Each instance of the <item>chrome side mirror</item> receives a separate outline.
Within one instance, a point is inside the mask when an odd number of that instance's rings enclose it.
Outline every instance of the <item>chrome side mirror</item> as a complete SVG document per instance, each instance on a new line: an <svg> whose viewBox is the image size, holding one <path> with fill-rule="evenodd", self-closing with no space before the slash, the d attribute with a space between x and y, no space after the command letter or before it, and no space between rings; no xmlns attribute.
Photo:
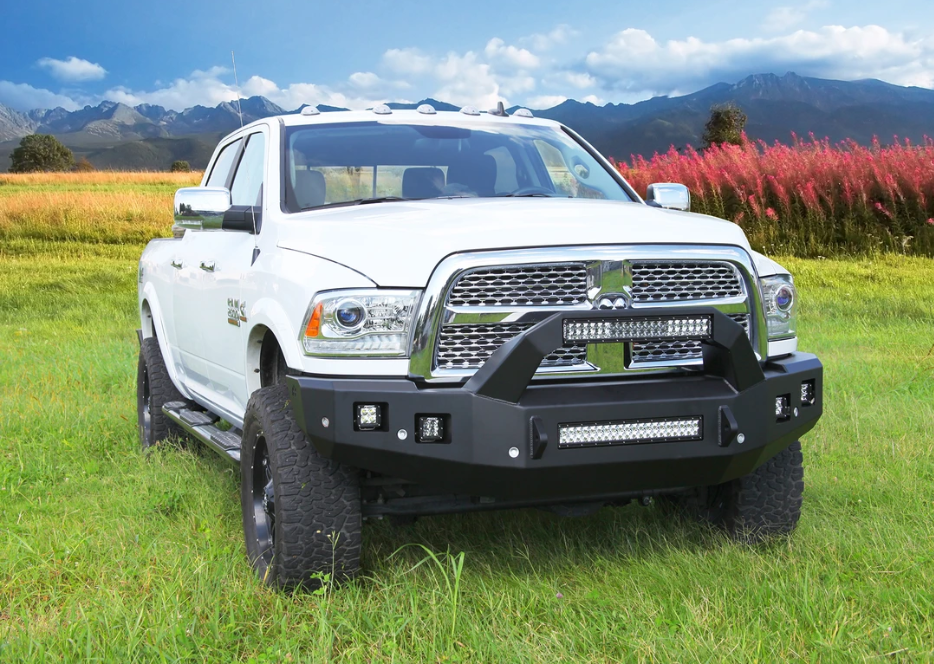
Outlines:
<svg viewBox="0 0 934 664"><path fill-rule="evenodd" d="M673 183L655 183L648 186L645 202L650 206L682 211L690 211L691 202L690 199L690 193L687 187L681 184Z"/></svg>
<svg viewBox="0 0 934 664"><path fill-rule="evenodd" d="M231 206L231 197L228 189L221 187L189 187L177 190L174 201L174 217L173 234L177 237L183 235L186 229L200 230L205 229L221 229L224 215Z"/></svg>

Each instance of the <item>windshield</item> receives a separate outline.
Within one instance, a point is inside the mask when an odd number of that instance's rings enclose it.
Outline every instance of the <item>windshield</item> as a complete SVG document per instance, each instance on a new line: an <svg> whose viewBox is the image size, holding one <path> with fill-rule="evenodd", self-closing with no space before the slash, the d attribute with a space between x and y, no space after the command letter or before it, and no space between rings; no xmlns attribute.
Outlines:
<svg viewBox="0 0 934 664"><path fill-rule="evenodd" d="M392 200L411 200L437 198L532 196L633 201L618 180L570 136L557 128L495 122L470 127L413 125L371 122L288 127L287 131L284 177L285 208L291 212L333 206Z"/></svg>

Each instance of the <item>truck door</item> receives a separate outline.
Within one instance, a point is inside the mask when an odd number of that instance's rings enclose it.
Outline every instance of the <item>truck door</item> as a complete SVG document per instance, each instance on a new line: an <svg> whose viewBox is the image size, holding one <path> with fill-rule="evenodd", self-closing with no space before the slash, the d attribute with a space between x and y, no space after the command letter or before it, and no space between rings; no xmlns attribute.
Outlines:
<svg viewBox="0 0 934 664"><path fill-rule="evenodd" d="M241 279L251 266L257 236L252 230L224 230L210 235L198 261L202 278L200 315L204 317L202 355L207 364L212 401L234 415L243 415L247 401L245 369L248 304L242 297ZM264 129L247 135L245 145L230 186L232 207L229 214L238 215L257 231L261 227L267 140Z"/></svg>
<svg viewBox="0 0 934 664"><path fill-rule="evenodd" d="M179 241L171 261L171 265L175 274L172 303L175 335L173 353L177 373L194 396L203 396L209 388L209 374L203 351L206 318L200 310L202 305L203 270L200 264L212 243L209 238L222 234L220 229L203 228L186 230L184 237ZM234 166L238 161L243 145L243 138L237 138L221 148L211 167L206 186L219 187L229 187Z"/></svg>

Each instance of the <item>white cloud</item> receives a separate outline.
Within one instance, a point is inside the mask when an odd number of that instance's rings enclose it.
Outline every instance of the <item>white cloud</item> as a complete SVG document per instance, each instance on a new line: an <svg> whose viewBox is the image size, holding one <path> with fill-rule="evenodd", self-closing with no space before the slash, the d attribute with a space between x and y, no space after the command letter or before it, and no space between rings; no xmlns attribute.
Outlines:
<svg viewBox="0 0 934 664"><path fill-rule="evenodd" d="M526 49L508 45L500 38L493 38L487 44L484 50L486 57L493 62L498 62L508 67L519 69L532 69L537 68L540 64L540 59L532 53Z"/></svg>
<svg viewBox="0 0 934 664"><path fill-rule="evenodd" d="M598 83L597 79L588 73L568 70L555 72L548 80L549 84L558 87L565 87L570 86L580 90L595 87Z"/></svg>
<svg viewBox="0 0 934 664"><path fill-rule="evenodd" d="M54 78L67 82L79 82L101 80L106 76L107 70L100 65L71 55L65 61L47 57L39 59L36 64L40 67L48 70Z"/></svg>
<svg viewBox="0 0 934 664"><path fill-rule="evenodd" d="M34 87L27 84L0 80L0 103L19 111L27 111L35 109L48 109L58 107L71 111L81 108L82 104L69 96L55 93L48 90Z"/></svg>
<svg viewBox="0 0 934 664"><path fill-rule="evenodd" d="M392 72L402 75L421 75L426 73L432 69L433 65L431 58L415 48L406 48L402 49L391 49L386 51L382 58L382 63L385 68Z"/></svg>
<svg viewBox="0 0 934 664"><path fill-rule="evenodd" d="M799 25L807 19L810 13L818 9L826 8L829 4L829 0L810 0L809 2L799 5L789 5L777 7L770 11L766 18L764 27L768 30L776 32L786 31Z"/></svg>
<svg viewBox="0 0 934 664"><path fill-rule="evenodd" d="M601 49L593 51L585 57L586 68L607 90L626 91L644 98L653 94L668 94L681 89L696 89L720 81L733 81L753 73L794 71L800 74L843 79L878 78L899 84L934 86L934 39L912 39L878 26L860 27L827 26L814 31L801 30L772 38L740 38L717 42L706 42L693 37L659 43L647 31L636 29L623 30Z"/></svg>
<svg viewBox="0 0 934 664"><path fill-rule="evenodd" d="M441 87L432 95L436 98L457 105L471 104L483 108L494 107L498 101L503 100L500 85L489 64L481 62L476 53L470 51L462 55L450 53L434 67L433 72Z"/></svg>
<svg viewBox="0 0 934 664"><path fill-rule="evenodd" d="M557 58L550 49L577 36L568 26L559 26L550 32L520 39L513 46L497 36L467 52L430 53L414 48L387 49L373 67L350 73L346 78L319 83L299 82L285 85L261 76L249 76L238 91L230 69L220 66L194 71L186 77L140 89L114 86L101 95L89 95L72 86L60 92L0 81L0 102L18 109L61 106L71 109L109 99L133 105L145 102L179 110L196 105L212 106L244 96L262 95L289 111L305 103L364 109L380 102L429 96L454 104L491 108L500 100L508 106L516 103L546 109L570 97L603 105L604 99L633 102L659 94L686 94L716 82L735 82L749 74L794 71L802 75L842 79L877 78L898 84L934 87L934 31L920 37L871 25L859 27L828 26L811 30L788 31L774 36L706 41L695 37L661 42L646 30L624 29L577 61ZM795 11L811 11L825 0L810 0Z"/></svg>
<svg viewBox="0 0 934 664"><path fill-rule="evenodd" d="M567 24L562 24L547 33L537 33L521 39L520 43L530 45L534 51L546 51L559 45L563 45L579 35L580 33Z"/></svg>
<svg viewBox="0 0 934 664"><path fill-rule="evenodd" d="M549 109L562 103L568 99L568 98L562 95L538 95L540 96L531 97L526 100L526 104L529 108L538 110Z"/></svg>
<svg viewBox="0 0 934 664"><path fill-rule="evenodd" d="M366 89L370 89L378 86L381 82L380 78L375 73L369 72L354 72L349 78L350 83L356 87Z"/></svg>

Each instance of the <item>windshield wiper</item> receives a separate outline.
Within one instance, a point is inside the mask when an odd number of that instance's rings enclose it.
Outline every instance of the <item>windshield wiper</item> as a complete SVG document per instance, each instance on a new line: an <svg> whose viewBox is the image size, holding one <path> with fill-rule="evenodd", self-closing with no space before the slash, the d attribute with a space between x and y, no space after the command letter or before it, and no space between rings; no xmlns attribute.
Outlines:
<svg viewBox="0 0 934 664"><path fill-rule="evenodd" d="M365 198L355 199L346 201L342 201L301 208L300 211L314 210L327 208L349 206L354 206L374 203L387 202L424 200L419 198L408 198L396 196L382 196L384 197Z"/></svg>
<svg viewBox="0 0 934 664"><path fill-rule="evenodd" d="M570 198L570 196L560 196L557 194L550 194L538 192L532 193L508 193L496 194L495 198L496 197L549 197L547 198L556 197L565 197Z"/></svg>

